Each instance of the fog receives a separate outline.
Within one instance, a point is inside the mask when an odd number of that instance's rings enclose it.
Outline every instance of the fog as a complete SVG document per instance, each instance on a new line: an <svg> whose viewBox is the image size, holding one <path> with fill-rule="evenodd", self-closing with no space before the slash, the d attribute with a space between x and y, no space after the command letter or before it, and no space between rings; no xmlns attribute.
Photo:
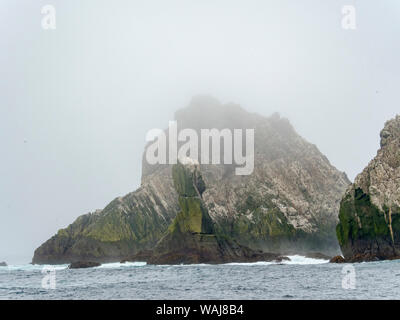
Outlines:
<svg viewBox="0 0 400 320"><path fill-rule="evenodd" d="M379 133L385 122L399 112L400 80L400 4L399 0L329 1L312 0L236 1L121 1L77 0L61 1L1 0L0 5L0 235L0 259L12 263L30 262L35 248L80 215L104 206L114 198L135 190L140 184L142 155L147 131L153 128L166 128L176 110L188 104L193 95L210 94L224 103L235 102L247 110L267 116L276 111L289 119L299 134L317 146L339 170L346 172L351 180L363 169L379 148ZM43 30L41 8L49 3L56 8L56 30ZM341 23L343 5L354 5L356 9L356 30L344 30Z"/></svg>

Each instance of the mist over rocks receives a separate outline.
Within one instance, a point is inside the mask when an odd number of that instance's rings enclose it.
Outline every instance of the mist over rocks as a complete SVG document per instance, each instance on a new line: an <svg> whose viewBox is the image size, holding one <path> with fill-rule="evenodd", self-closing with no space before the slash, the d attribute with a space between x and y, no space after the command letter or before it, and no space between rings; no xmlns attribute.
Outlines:
<svg viewBox="0 0 400 320"><path fill-rule="evenodd" d="M277 115L266 117L248 112L235 103L222 104L212 97L198 96L193 98L188 106L177 111L175 115L179 129L191 128L197 131L205 128L228 129L255 129L255 143L254 172L247 176L236 176L233 165L199 165L206 188L202 195L202 203L213 224L213 234L231 239L242 246L266 252L285 254L307 254L319 252L329 256L340 254L335 231L340 200L350 182L345 174L337 170L317 148L298 135L288 120ZM81 216L67 228L59 230L57 234L40 246L34 253L33 263L68 263L76 261L112 262L120 261L139 253L153 250L162 237L166 235L168 228L181 210L172 176L172 165L148 164L143 154L141 185L136 191L115 199L103 209Z"/></svg>
<svg viewBox="0 0 400 320"><path fill-rule="evenodd" d="M337 227L337 236L345 259L350 262L371 261L400 258L400 118L398 114L394 119L387 121L380 134L381 139L380 144L381 148L377 152L375 158L371 160L367 166L356 178L354 182L347 190L341 202L339 216L340 221Z"/></svg>

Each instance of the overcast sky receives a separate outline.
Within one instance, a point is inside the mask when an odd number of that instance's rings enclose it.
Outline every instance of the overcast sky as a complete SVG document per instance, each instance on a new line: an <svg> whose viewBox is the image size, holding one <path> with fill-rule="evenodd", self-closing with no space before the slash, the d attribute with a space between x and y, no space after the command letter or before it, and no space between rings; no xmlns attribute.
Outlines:
<svg viewBox="0 0 400 320"><path fill-rule="evenodd" d="M152 128L166 128L176 109L186 106L194 94L211 94L221 101L240 103L246 110L267 116L276 111L291 121L298 133L317 146L339 170L346 172L351 180L363 169L379 148L379 133L385 121L400 113L400 0L341 0L208 1L202 0L124 1L74 0L62 1L0 0L0 259L13 263L30 262L35 248L80 215L104 206L114 198L134 190L140 185L141 159L147 131ZM355 5L357 30L343 30L341 23L343 5ZM47 4L55 5L56 13L56 30L43 30L41 8Z"/></svg>

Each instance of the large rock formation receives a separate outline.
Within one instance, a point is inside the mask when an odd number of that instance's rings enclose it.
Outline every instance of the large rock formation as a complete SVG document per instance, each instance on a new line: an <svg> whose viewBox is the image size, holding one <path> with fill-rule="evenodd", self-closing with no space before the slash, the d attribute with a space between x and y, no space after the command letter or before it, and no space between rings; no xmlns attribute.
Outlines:
<svg viewBox="0 0 400 320"><path fill-rule="evenodd" d="M255 129L255 149L254 172L247 176L235 176L235 165L200 165L207 188L202 195L202 202L214 225L214 234L234 240L245 246L269 252L279 252L284 254L321 252L331 256L339 253L335 230L340 199L349 183L345 174L338 171L318 149L298 135L288 121L276 114L268 118L247 112L235 104L220 104L217 100L207 97L195 97L187 108L181 109L175 115L179 129L192 128L198 131L206 128ZM142 180L140 188L136 191L113 201L103 210L79 217L73 224L59 232L35 251L32 263L65 263L82 260L102 262L119 261L140 251L153 249L180 210L177 193L173 187L171 165L149 165L143 156Z"/></svg>
<svg viewBox="0 0 400 320"><path fill-rule="evenodd" d="M339 216L340 222L337 227L337 235L344 257L348 261L366 261L396 258L400 256L400 116L396 116L396 118L387 122L380 134L381 140L381 147L378 151L376 156L356 178L354 183L347 190L341 202Z"/></svg>

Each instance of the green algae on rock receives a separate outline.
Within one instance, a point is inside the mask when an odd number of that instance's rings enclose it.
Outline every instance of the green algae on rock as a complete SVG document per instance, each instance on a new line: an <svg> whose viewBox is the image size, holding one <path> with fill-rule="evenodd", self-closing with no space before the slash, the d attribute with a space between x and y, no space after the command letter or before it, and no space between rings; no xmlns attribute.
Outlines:
<svg viewBox="0 0 400 320"><path fill-rule="evenodd" d="M63 229L36 249L32 262L36 264L61 264L84 260L103 263L118 261L139 251L152 248L165 232L172 221L179 207L173 188L172 182L168 178L158 175L143 182L142 188L125 196L115 199L103 209L78 217L74 223Z"/></svg>

